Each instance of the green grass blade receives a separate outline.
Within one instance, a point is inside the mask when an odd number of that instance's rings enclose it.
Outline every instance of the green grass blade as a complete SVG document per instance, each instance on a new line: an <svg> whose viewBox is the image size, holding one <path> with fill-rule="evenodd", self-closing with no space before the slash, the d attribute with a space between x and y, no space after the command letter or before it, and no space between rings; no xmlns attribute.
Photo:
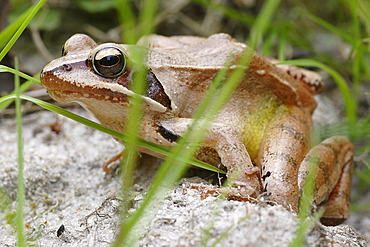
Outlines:
<svg viewBox="0 0 370 247"><path fill-rule="evenodd" d="M125 151L126 155L125 164L122 164L123 177L122 178L122 191L124 199L128 197L132 186L132 180L137 158L140 132L141 128L140 124L144 107L141 95L145 95L147 76L147 70L145 67L145 58L147 54L141 53L133 53L134 58L133 60L138 61L135 68L135 73L133 77L133 82L131 87L131 91L135 92L135 96L130 98L130 106L128 110L128 116L130 116L125 126L125 132L130 133L127 137L127 141L125 144ZM139 24L138 24L140 33L136 33L140 36L149 34L152 32L155 14L158 1L146 0L141 2L141 8L139 20ZM122 246L122 243L125 237L123 234L119 234L112 246ZM124 217L127 213L130 202L126 200L122 204L122 211ZM134 21L133 16L130 16L129 24L131 25ZM125 224L124 220L121 226L121 232L125 231L122 228Z"/></svg>
<svg viewBox="0 0 370 247"><path fill-rule="evenodd" d="M47 0L41 0L36 4L35 4L30 13L22 24L4 48L0 53L0 61L2 61L2 60L11 48L15 43L20 36L27 27L33 18L40 9L44 4Z"/></svg>
<svg viewBox="0 0 370 247"><path fill-rule="evenodd" d="M322 212L319 212L312 217L308 219L301 216L299 216L299 220L297 232L295 237L291 243L290 242L289 247L300 247L305 246L304 243L305 237L308 232L313 228L316 223L317 222L318 222L322 215Z"/></svg>
<svg viewBox="0 0 370 247"><path fill-rule="evenodd" d="M353 40L358 42L354 44L353 47L353 63L351 67L352 71L353 96L355 102L358 102L358 97L360 93L360 82L362 70L362 67L366 68L368 66L365 59L364 54L360 52L359 47L363 44L358 41L362 39L361 34L361 25L360 25L358 12L359 8L358 1L341 1L350 10L351 16L351 29L350 27L352 39Z"/></svg>
<svg viewBox="0 0 370 247"><path fill-rule="evenodd" d="M16 228L16 226L12 216L15 215L14 210L12 206L13 201L10 197L8 193L2 188L0 186L0 211L4 216L3 220L4 219L6 219L6 223L11 225L15 230Z"/></svg>
<svg viewBox="0 0 370 247"><path fill-rule="evenodd" d="M367 33L370 34L370 21L369 23L370 17L370 2L367 0L358 0L357 3L358 4L358 8L356 9L357 13L361 20L363 25L365 26L365 30L367 30ZM345 1L343 2L348 2L346 1Z"/></svg>
<svg viewBox="0 0 370 247"><path fill-rule="evenodd" d="M115 0L116 8L118 15L122 28L122 42L128 44L135 44L138 38L137 29L137 22L131 4L132 1L128 0Z"/></svg>
<svg viewBox="0 0 370 247"><path fill-rule="evenodd" d="M33 82L32 81L28 81L26 82L21 85L19 90L21 93L25 91L31 86L33 85ZM11 100L7 101L5 101L1 103L0 104L0 113L10 105L13 101ZM13 94L16 92L11 93Z"/></svg>
<svg viewBox="0 0 370 247"><path fill-rule="evenodd" d="M370 51L366 45L357 43L358 39L351 34L350 34L335 26L323 20L316 16L305 11L302 11L302 15L303 15L331 32L344 39L345 41L354 46L358 45L358 47L361 51L369 54L370 52Z"/></svg>
<svg viewBox="0 0 370 247"><path fill-rule="evenodd" d="M249 46L253 49L255 49L262 40L262 38L269 26L271 25L273 16L277 11L277 9L280 3L280 0L269 0L264 2L263 6L251 30L248 42L247 42Z"/></svg>
<svg viewBox="0 0 370 247"><path fill-rule="evenodd" d="M22 24L26 19L27 17L31 12L33 7L30 7L26 12L21 15L18 19L9 24L5 29L0 32L0 49L4 47L7 42L9 41L12 36Z"/></svg>
<svg viewBox="0 0 370 247"><path fill-rule="evenodd" d="M312 214L312 199L314 195L316 187L316 172L318 167L317 164L319 164L317 156L313 154L309 162L308 173L301 194L299 202L299 208L298 217L299 217L297 233L295 237L289 246L292 247L298 247L302 246L306 235L312 228L315 224L321 217L323 215L323 211L321 210L314 215L314 216L310 218Z"/></svg>
<svg viewBox="0 0 370 247"><path fill-rule="evenodd" d="M42 85L40 81L36 78L28 75L17 70L3 65L0 65L0 73L3 72L9 72L14 74L23 78L39 85ZM22 89L21 87L20 89Z"/></svg>
<svg viewBox="0 0 370 247"><path fill-rule="evenodd" d="M24 181L24 176L23 171L24 173L23 158L23 146L22 113L21 107L20 88L20 80L18 74L15 74L15 88L16 96L15 94L16 118L17 139L18 155L18 172L17 195L17 210L16 217L17 239L17 246L22 247L26 246L24 235L24 211L23 213L24 207L25 196ZM15 67L18 71L18 61L19 60L15 59Z"/></svg>
<svg viewBox="0 0 370 247"><path fill-rule="evenodd" d="M255 20L256 19L252 16L242 12L242 11L231 8L226 6L227 5L217 3L217 2L209 0L193 0L191 1L211 9L222 12L224 15L230 18L238 21L246 26L248 26L252 25Z"/></svg>
<svg viewBox="0 0 370 247"><path fill-rule="evenodd" d="M108 134L124 141L127 141L127 135L113 130L107 127L73 113L54 105L35 98L29 96L21 95L20 98L24 100L27 100L44 108L45 109L56 112L57 113L87 126ZM170 155L170 150L162 146L140 139L139 140L139 145L142 147L147 148L153 151L166 156ZM221 171L214 167L208 164L192 158L189 162L189 164L200 168L209 170L215 172L219 172L225 174L225 172ZM0 98L0 105L6 102L15 100L15 94L6 96ZM181 155L178 158L183 161L188 161L188 158Z"/></svg>
<svg viewBox="0 0 370 247"><path fill-rule="evenodd" d="M140 12L139 21L141 29L141 34L140 36L151 34L154 30L154 26L153 25L155 17L156 12L159 5L159 0L143 0L142 3L142 7Z"/></svg>
<svg viewBox="0 0 370 247"><path fill-rule="evenodd" d="M122 177L122 198L129 198L129 192L131 189L133 181L132 180L135 167L138 156L138 152L139 138L141 125L139 124L141 121L143 110L143 99L140 95L145 95L146 85L146 70L144 67L144 54L138 53L132 55L135 56L135 61L140 61L135 69L136 71L132 79L133 79L131 90L136 93L134 96L129 98L130 105L128 111L127 115L130 116L127 120L125 127L125 132L128 133L127 138L125 144L125 159L122 160L121 164L121 168L123 172ZM129 209L129 201L124 200L122 204L122 210L124 216Z"/></svg>
<svg viewBox="0 0 370 247"><path fill-rule="evenodd" d="M29 80L25 82L20 86L19 91L21 93L25 92L27 89L35 83L41 85L40 81L37 79L35 77L39 77L39 74L34 77L29 76L30 75L28 75L16 70L3 65L0 65L0 73L3 72L10 72L27 80ZM6 108L14 101L5 101L1 103L0 104L0 113ZM15 94L15 92L10 93L13 94Z"/></svg>
<svg viewBox="0 0 370 247"><path fill-rule="evenodd" d="M137 63L135 69L136 71L133 77L133 81L131 90L137 94L134 97L130 98L130 106L128 110L128 120L125 128L127 133L131 133L128 136L125 148L127 155L125 160L126 164L122 167L123 173L123 188L124 194L130 190L132 185L132 179L137 157L139 141L140 122L142 117L143 107L142 97L136 97L136 96L144 95L146 90L146 81L147 71L144 65L144 61L147 54L141 53L133 53L134 59ZM142 29L143 35L149 34L152 30L156 9L158 2L151 0L142 1L142 11L139 19L140 23L139 26L146 29Z"/></svg>
<svg viewBox="0 0 370 247"><path fill-rule="evenodd" d="M225 239L230 233L231 232L237 228L241 223L249 218L251 214L249 212L247 215L240 219L236 225L232 226L231 226L223 233L216 239L215 240L210 246L213 247L219 246L219 245L223 239ZM205 247L206 243L205 240L203 243Z"/></svg>

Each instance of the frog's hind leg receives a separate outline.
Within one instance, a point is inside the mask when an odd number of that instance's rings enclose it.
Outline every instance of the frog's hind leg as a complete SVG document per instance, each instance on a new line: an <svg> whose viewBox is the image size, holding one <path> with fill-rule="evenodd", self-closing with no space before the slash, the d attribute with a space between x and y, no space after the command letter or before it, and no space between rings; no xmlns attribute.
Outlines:
<svg viewBox="0 0 370 247"><path fill-rule="evenodd" d="M263 139L260 146L258 157L256 161L261 168L261 175L264 192L266 200L283 206L294 211L298 211L298 204L300 193L298 185L298 174L299 166L308 152L310 146L311 120L308 114L295 107L289 108L281 107L276 113L269 122L265 129Z"/></svg>
<svg viewBox="0 0 370 247"><path fill-rule="evenodd" d="M351 183L353 163L353 145L349 142L347 138L340 136L336 136L328 139L311 149L300 166L298 180L299 187L301 190L304 185L310 165L317 163L314 195L312 201L315 205L323 204L324 212L321 222L326 225L337 225L343 223L349 216L349 210Z"/></svg>

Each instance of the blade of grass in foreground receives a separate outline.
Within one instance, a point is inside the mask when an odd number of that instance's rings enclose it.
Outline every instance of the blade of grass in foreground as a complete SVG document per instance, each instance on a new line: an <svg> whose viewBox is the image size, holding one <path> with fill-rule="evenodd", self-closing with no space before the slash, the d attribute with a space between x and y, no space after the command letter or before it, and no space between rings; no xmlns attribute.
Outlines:
<svg viewBox="0 0 370 247"><path fill-rule="evenodd" d="M24 214L23 210L24 208L25 192L24 188L23 159L23 152L22 117L21 105L20 90L20 80L18 74L15 74L15 88L16 96L15 100L16 112L16 122L17 136L18 158L18 173L17 196L17 209L16 218L17 240L17 246L22 247L26 246L23 229L24 225ZM19 60L15 59L15 69L18 70L18 61Z"/></svg>
<svg viewBox="0 0 370 247"><path fill-rule="evenodd" d="M125 126L125 132L128 133L127 136L124 153L125 153L125 159L122 159L121 163L122 177L121 176L122 184L122 198L129 198L129 191L131 190L133 183L133 175L136 165L138 157L138 150L140 130L141 125L139 124L141 121L143 113L143 100L141 95L145 95L146 85L146 76L147 72L144 66L144 54L136 53L132 55L135 56L135 60L140 62L135 68L135 73L132 79L133 79L131 89L135 94L134 96L129 98L129 107L127 115L128 116L126 125ZM125 216L129 208L129 201L123 200L121 207L122 213Z"/></svg>
<svg viewBox="0 0 370 247"><path fill-rule="evenodd" d="M258 16L254 22L249 36L249 40L246 42L250 48L255 49L261 41L274 16L276 13L280 3L280 0L269 0L264 3L261 9L261 13ZM232 185L235 181L235 175L231 175L224 184L221 193L222 196L226 196ZM208 224L210 226L204 230L202 235L203 235L201 240L203 245L207 243L209 236L209 230L214 223L212 217ZM219 203L220 205L220 200L218 200L213 210L215 216L217 209ZM220 242L225 235L223 235L213 243L213 247L219 242Z"/></svg>
<svg viewBox="0 0 370 247"><path fill-rule="evenodd" d="M138 156L138 147L140 143L138 136L140 135L141 127L140 123L142 118L144 107L142 95L145 95L147 84L147 71L145 67L145 58L147 54L138 52L131 54L133 60L138 62L135 66L135 72L132 78L131 89L135 94L134 96L129 98L129 102L128 117L124 127L126 133L128 133L126 142L125 143L125 159L123 159L121 163L122 175L122 198L128 198L133 183L132 179ZM158 0L145 0L141 2L141 8L139 21L139 25L142 29L141 31L143 35L147 35L151 33L153 28L154 18L156 11L156 7L158 4ZM123 217L127 214L130 202L124 199L121 207Z"/></svg>
<svg viewBox="0 0 370 247"><path fill-rule="evenodd" d="M9 72L28 80L20 85L19 92L19 93L23 93L24 92L34 83L41 85L40 81L36 78L34 78L39 76L39 74L34 77L33 77L16 70L3 65L0 65L0 73L3 72ZM9 106L12 102L10 99L9 101L7 101L0 103L0 112L2 111ZM13 94L15 94L15 92L10 93Z"/></svg>
<svg viewBox="0 0 370 247"><path fill-rule="evenodd" d="M262 8L257 18L254 23L249 36L250 37L247 43L252 49L255 49L262 40L262 38L267 29L271 24L272 22L272 18L277 11L277 9L280 3L280 0L269 0L264 3Z"/></svg>
<svg viewBox="0 0 370 247"><path fill-rule="evenodd" d="M53 111L59 114L90 127L103 132L119 139L126 141L127 139L127 135L113 130L107 127L85 118L54 105L35 98L29 97L31 96L20 95L21 99L30 101L48 110ZM139 146L146 148L163 155L167 156L170 154L170 150L162 146L140 139L139 140ZM186 158L182 155L178 155L178 159L186 161L190 164L200 168L209 170L214 172L218 172L224 174L225 172L214 167L206 163L200 161L193 158L189 161L187 157ZM0 105L6 102L14 100L16 96L14 95L9 95L0 98Z"/></svg>
<svg viewBox="0 0 370 247"><path fill-rule="evenodd" d="M303 15L318 24L325 28L331 32L342 38L354 47L358 45L358 49L365 53L370 53L370 51L366 45L367 44L358 44L358 39L353 37L353 34L348 32L347 31L337 27L310 13L303 10L302 11L302 15Z"/></svg>
<svg viewBox="0 0 370 247"><path fill-rule="evenodd" d="M302 193L300 197L299 206L299 210L298 215L299 219L298 224L298 228L295 237L288 247L298 247L303 246L304 238L306 234L310 231L316 222L320 219L324 212L321 210L315 214L312 218L310 218L312 210L312 206L311 202L314 195L315 187L315 183L317 167L318 161L314 154L313 157L310 161L309 169L305 183L303 187Z"/></svg>
<svg viewBox="0 0 370 247"><path fill-rule="evenodd" d="M47 0L41 0L36 4L35 4L32 10L25 20L13 36L4 48L0 53L0 61L2 61L2 60L11 48L15 43L20 36L27 27L28 25L36 14L44 4Z"/></svg>
<svg viewBox="0 0 370 247"><path fill-rule="evenodd" d="M246 13L240 10L234 9L216 1L208 0L193 0L191 1L201 5L202 5L210 9L213 9L222 12L224 15L237 21L248 27L252 25L255 20L253 16Z"/></svg>
<svg viewBox="0 0 370 247"><path fill-rule="evenodd" d="M122 43L131 44L135 44L138 39L137 35L137 25L136 20L133 9L131 3L133 1L127 0L115 0L116 8L121 25L122 29Z"/></svg>
<svg viewBox="0 0 370 247"><path fill-rule="evenodd" d="M22 24L26 19L28 15L32 12L32 8L34 7L31 7L26 11L14 21L11 23L5 28L0 32L0 49L4 47L7 42L9 41L12 36L16 31Z"/></svg>
<svg viewBox="0 0 370 247"><path fill-rule="evenodd" d="M3 72L9 72L14 74L23 78L39 85L42 85L40 81L37 79L33 77L19 71L18 71L15 69L2 65L0 65L0 73ZM21 85L20 90L21 90L22 90L22 86Z"/></svg>

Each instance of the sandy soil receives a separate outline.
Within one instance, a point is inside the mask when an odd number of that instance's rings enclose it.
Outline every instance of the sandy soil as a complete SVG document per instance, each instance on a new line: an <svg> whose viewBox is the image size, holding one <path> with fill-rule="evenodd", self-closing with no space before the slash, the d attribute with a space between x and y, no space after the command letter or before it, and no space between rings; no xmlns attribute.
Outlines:
<svg viewBox="0 0 370 247"><path fill-rule="evenodd" d="M100 167L106 160L119 152L123 146L109 136L59 116L61 131L58 135L48 126L56 120L56 114L45 110L25 116L24 121L24 147L26 199L25 213L26 233L31 242L41 246L109 246L114 240L119 228L119 205L122 200L130 200L133 212L139 205L158 166L144 162L140 165L135 173L135 185L132 192L132 198L120 198L120 176L116 173L104 173ZM163 203L159 204L159 211L138 234L142 234L136 246L208 246L212 245L221 246L288 246L294 237L297 226L297 220L294 213L290 212L279 206L258 205L234 201L217 202L215 197L201 198L199 191L187 188L183 185L189 182L207 181L193 177L183 179L177 187L168 192ZM16 134L14 120L2 118L0 122L0 187L10 196L12 208L16 206L17 171ZM306 245L311 246L366 246L366 240L350 226L327 227L317 224L306 238ZM14 230L6 221L12 210L0 212L0 246L15 246L16 240ZM348 221L363 234L369 237L370 227L370 218L355 216ZM87 116L86 112L78 110L80 114Z"/></svg>

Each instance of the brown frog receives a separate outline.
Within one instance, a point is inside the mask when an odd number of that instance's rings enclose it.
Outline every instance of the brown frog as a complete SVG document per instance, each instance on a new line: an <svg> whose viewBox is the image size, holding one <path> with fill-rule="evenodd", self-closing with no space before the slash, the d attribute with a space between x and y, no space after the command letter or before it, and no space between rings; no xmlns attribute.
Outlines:
<svg viewBox="0 0 370 247"><path fill-rule="evenodd" d="M254 53L247 72L230 98L212 122L206 138L195 157L216 166L222 165L227 168L228 177L237 170L236 180L229 196L235 198L255 198L262 194L270 201L298 211L300 193L305 182L310 165L317 165L315 193L311 203L324 207L325 212L321 222L331 225L341 224L349 215L349 202L353 161L353 146L345 137L337 136L332 137L311 148L312 121L311 116L316 106L313 95L319 92L322 86L320 76L314 72L287 65L273 65L277 61ZM148 47L108 43L97 45L88 35L76 34L64 44L64 56L51 62L42 70L41 81L55 100L65 102L76 101L94 114L102 124L123 133L127 116L128 97L134 93L129 89L135 65L133 53L147 51L146 65L148 69L146 94L142 96L146 104L140 130L140 137L148 141L172 148L191 124L193 114L216 74L226 64L231 53L236 59L246 49L246 45L238 42L226 34L216 34L206 38L187 36L166 37L157 35L150 36L139 42ZM161 157L161 156L143 148L142 152Z"/></svg>

